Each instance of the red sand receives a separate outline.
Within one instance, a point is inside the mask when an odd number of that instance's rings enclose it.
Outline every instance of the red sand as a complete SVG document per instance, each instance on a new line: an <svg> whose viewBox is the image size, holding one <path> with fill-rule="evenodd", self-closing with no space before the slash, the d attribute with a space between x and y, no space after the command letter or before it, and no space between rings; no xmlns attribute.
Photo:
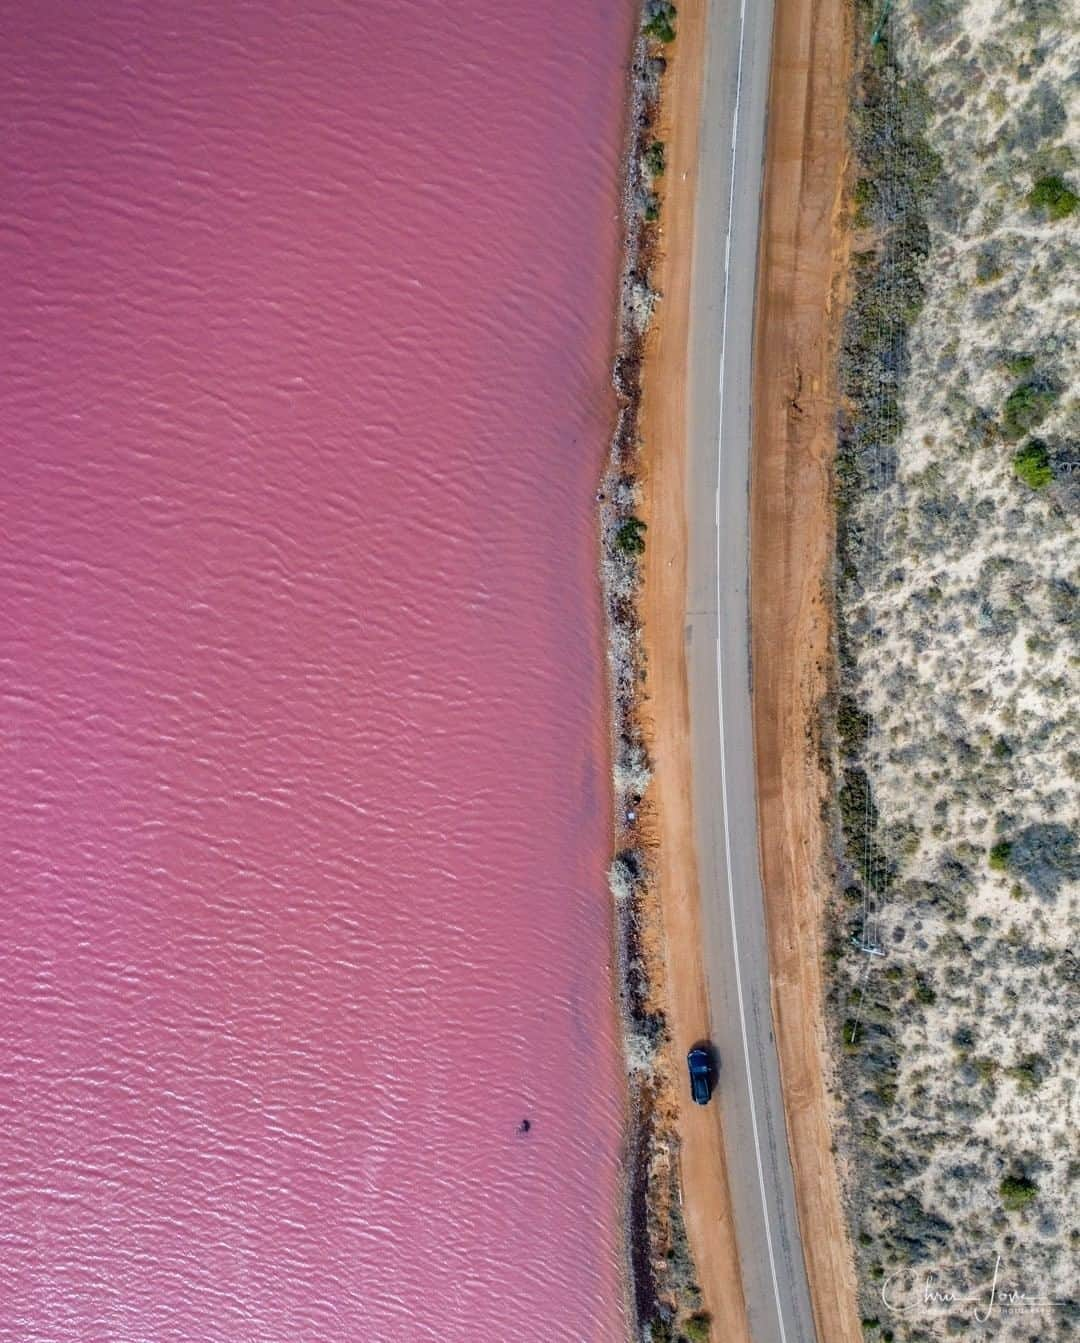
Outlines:
<svg viewBox="0 0 1080 1343"><path fill-rule="evenodd" d="M280 1L242 7L207 4L43 4L10 11L3 49L5 257L1 320L5 508L0 543L3 722L0 837L7 862L0 913L0 1339L5 1343L296 1343L618 1339L622 1331L616 1184L622 1088L611 999L606 861L609 809L593 490L612 420L609 364L629 6L334 6Z"/></svg>

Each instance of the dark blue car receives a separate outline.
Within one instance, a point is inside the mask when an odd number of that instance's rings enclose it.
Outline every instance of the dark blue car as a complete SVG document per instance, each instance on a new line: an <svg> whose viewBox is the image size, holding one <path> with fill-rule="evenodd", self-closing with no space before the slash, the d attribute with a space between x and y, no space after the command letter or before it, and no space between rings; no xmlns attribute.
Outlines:
<svg viewBox="0 0 1080 1343"><path fill-rule="evenodd" d="M702 1046L696 1046L689 1051L687 1058L693 1101L702 1105L707 1104L711 1096L713 1080L713 1066L709 1050Z"/></svg>

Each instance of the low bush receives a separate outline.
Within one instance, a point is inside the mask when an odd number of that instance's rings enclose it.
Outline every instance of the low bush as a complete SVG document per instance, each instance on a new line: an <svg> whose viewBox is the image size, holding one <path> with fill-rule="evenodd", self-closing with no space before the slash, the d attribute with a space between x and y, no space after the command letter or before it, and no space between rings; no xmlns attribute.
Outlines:
<svg viewBox="0 0 1080 1343"><path fill-rule="evenodd" d="M645 153L645 163L651 175L655 177L663 176L666 166L665 144L660 141L653 141L648 147Z"/></svg>
<svg viewBox="0 0 1080 1343"><path fill-rule="evenodd" d="M1024 1092L1031 1092L1038 1088L1048 1074L1049 1066L1046 1059L1041 1055L1032 1053L1025 1056L1014 1066L1007 1069L1007 1073L1017 1084L1019 1089Z"/></svg>
<svg viewBox="0 0 1080 1343"><path fill-rule="evenodd" d="M845 770L839 794L839 805L842 819L849 838L861 841L866 828L875 829L878 823L878 812L872 798L869 780L864 770L860 768Z"/></svg>
<svg viewBox="0 0 1080 1343"><path fill-rule="evenodd" d="M981 1057L974 1060L974 1065L980 1080L985 1083L992 1081L996 1073L998 1065L996 1060L988 1057Z"/></svg>
<svg viewBox="0 0 1080 1343"><path fill-rule="evenodd" d="M978 285L990 284L1002 278L1005 273L1005 269L1002 260L1000 247L992 243L981 248L976 252L975 263L975 280Z"/></svg>
<svg viewBox="0 0 1080 1343"><path fill-rule="evenodd" d="M1060 175L1054 174L1043 177L1036 181L1032 189L1028 194L1027 201L1031 208L1046 212L1052 220L1061 220L1072 215L1080 203L1080 199Z"/></svg>
<svg viewBox="0 0 1080 1343"><path fill-rule="evenodd" d="M1015 378L1024 378L1034 370L1036 362L1035 357L1030 354L1018 354L1005 357L1005 366L1008 372Z"/></svg>
<svg viewBox="0 0 1080 1343"><path fill-rule="evenodd" d="M871 725L871 719L869 714L860 709L853 697L846 695L840 697L837 709L837 728L844 751L849 755L856 755L865 744L869 736Z"/></svg>
<svg viewBox="0 0 1080 1343"><path fill-rule="evenodd" d="M671 1323L663 1317L658 1315L651 1320L649 1326L650 1343L673 1343L674 1334Z"/></svg>
<svg viewBox="0 0 1080 1343"><path fill-rule="evenodd" d="M649 0L646 11L646 19L642 29L647 36L664 43L669 43L674 40L676 35L674 24L677 12L675 5L668 0Z"/></svg>
<svg viewBox="0 0 1080 1343"><path fill-rule="evenodd" d="M1010 870L1023 878L1037 895L1048 900L1055 898L1063 887L1080 880L1080 840L1072 828L1059 822L1039 822L1027 826L1016 834L1011 846L1008 859Z"/></svg>
<svg viewBox="0 0 1080 1343"><path fill-rule="evenodd" d="M1003 1206L1008 1211L1021 1211L1033 1202L1038 1193L1038 1184L1028 1176L1020 1176L1007 1176L1000 1182L999 1192Z"/></svg>
<svg viewBox="0 0 1080 1343"><path fill-rule="evenodd" d="M643 553L645 546L644 533L647 529L646 523L635 517L630 517L620 524L615 534L614 542L616 547L624 553L634 555Z"/></svg>
<svg viewBox="0 0 1080 1343"><path fill-rule="evenodd" d="M1041 442L1033 440L1018 451L1013 458L1013 466L1016 476L1033 489L1040 489L1052 482L1053 474L1046 445Z"/></svg>
<svg viewBox="0 0 1080 1343"><path fill-rule="evenodd" d="M711 1333L711 1316L706 1312L697 1312L685 1321L682 1327L683 1334L690 1343L707 1343Z"/></svg>
<svg viewBox="0 0 1080 1343"><path fill-rule="evenodd" d="M1012 843L1007 840L1001 840L990 849L988 861L991 868L997 871L1003 871L1007 869L1012 849Z"/></svg>
<svg viewBox="0 0 1080 1343"><path fill-rule="evenodd" d="M852 192L853 220L855 226L860 228L869 226L872 221L871 208L875 199L874 185L870 179L864 177L857 180Z"/></svg>
<svg viewBox="0 0 1080 1343"><path fill-rule="evenodd" d="M1058 390L1044 379L1029 379L1016 387L1006 400L1003 410L1003 430L1007 438L1015 441L1037 427L1046 418L1058 397Z"/></svg>

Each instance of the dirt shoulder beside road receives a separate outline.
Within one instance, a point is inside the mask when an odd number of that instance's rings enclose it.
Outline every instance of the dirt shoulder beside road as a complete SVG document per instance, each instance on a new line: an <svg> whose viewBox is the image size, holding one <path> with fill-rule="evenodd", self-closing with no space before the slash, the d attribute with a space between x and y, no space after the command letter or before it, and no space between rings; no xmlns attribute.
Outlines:
<svg viewBox="0 0 1080 1343"><path fill-rule="evenodd" d="M647 826L654 870L652 925L663 945L656 952L662 958L674 1077L685 1078L683 1055L688 1044L709 1034L690 785L689 711L684 642L686 600L686 384L688 369L689 311L704 50L705 0L685 0L679 6L679 37L669 50L659 135L666 145L666 170L661 183L661 248L652 277L661 296L646 341L640 418L642 498L641 514L648 527L640 605L648 676L642 710L655 767ZM714 1337L738 1343L749 1338L733 1224L718 1106L695 1107L682 1095L677 1100L685 1220L705 1306L714 1319Z"/></svg>
<svg viewBox="0 0 1080 1343"><path fill-rule="evenodd" d="M843 0L777 0L755 338L754 421L751 516L751 583L755 737L762 858L773 982L773 1006L800 1222L818 1337L831 1343L854 1343L863 1337L857 1313L853 1262L831 1143L831 1104L827 1088L823 980L824 916L830 878L829 840L821 814L827 783L818 762L819 707L829 688L833 532L830 469L835 443L835 362L845 245L839 210L845 157L849 44Z"/></svg>

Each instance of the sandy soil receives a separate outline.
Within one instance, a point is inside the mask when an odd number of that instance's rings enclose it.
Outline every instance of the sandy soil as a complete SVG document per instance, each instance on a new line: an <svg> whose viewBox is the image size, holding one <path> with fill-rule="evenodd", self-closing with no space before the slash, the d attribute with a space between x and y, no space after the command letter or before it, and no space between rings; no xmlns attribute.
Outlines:
<svg viewBox="0 0 1080 1343"><path fill-rule="evenodd" d="M661 252L653 271L653 285L662 295L647 337L640 419L643 497L641 513L648 526L641 608L648 675L643 712L655 762L648 830L653 849L656 930L663 934L667 1010L671 1029L674 1076L681 1080L686 1069L681 1056L688 1044L709 1034L709 1015L705 987L690 786L689 714L684 645L686 570L685 468L687 351L689 334L689 298L706 0L685 0L679 6L679 38L670 49L659 135L667 147L667 169L661 181ZM724 1159L719 1106L697 1107L679 1104L684 1212L704 1301L714 1320L714 1336L735 1343L749 1338Z"/></svg>
<svg viewBox="0 0 1080 1343"><path fill-rule="evenodd" d="M853 1263L831 1144L831 1114L824 1033L823 968L824 911L830 880L828 837L821 817L826 781L818 763L818 706L829 688L831 573L834 534L829 472L835 441L835 348L845 252L840 213L849 53L843 0L777 0L755 346L755 401L751 555L755 733L762 856L773 979L773 1003L803 1244L819 1339L839 1343L861 1339Z"/></svg>

